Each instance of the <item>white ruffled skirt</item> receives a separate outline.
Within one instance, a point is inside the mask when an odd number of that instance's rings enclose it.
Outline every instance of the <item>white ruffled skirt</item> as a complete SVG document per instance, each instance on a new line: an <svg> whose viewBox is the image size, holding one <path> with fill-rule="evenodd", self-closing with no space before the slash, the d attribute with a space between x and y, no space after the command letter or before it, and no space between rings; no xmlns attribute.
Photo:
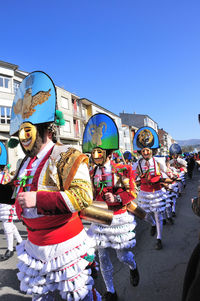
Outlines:
<svg viewBox="0 0 200 301"><path fill-rule="evenodd" d="M117 249L132 248L136 245L135 232L136 222L134 216L126 211L126 212L112 216L114 217L110 226L106 225L98 224L93 223L90 228L88 232L92 233L94 240L95 238L97 248L106 248L110 247L114 249Z"/></svg>
<svg viewBox="0 0 200 301"><path fill-rule="evenodd" d="M6 204L0 204L0 220L3 221L1 220L6 220L10 219L13 220L17 220L18 218L16 214L15 206L10 205Z"/></svg>
<svg viewBox="0 0 200 301"><path fill-rule="evenodd" d="M17 275L20 282L20 289L30 295L35 294L41 295L51 291L58 290L63 299L70 301L76 301L84 299L92 289L93 285L93 279L91 276L91 269L88 268L89 261L92 261L95 250L95 244L92 238L89 238L83 229L78 235L60 244L47 246L38 246L33 244L29 241L24 241L16 248L19 261L18 266L19 272Z"/></svg>
<svg viewBox="0 0 200 301"><path fill-rule="evenodd" d="M179 175L183 184L185 184L185 172L181 172Z"/></svg>
<svg viewBox="0 0 200 301"><path fill-rule="evenodd" d="M163 189L152 192L148 192L140 190L138 194L138 205L144 209L147 213L152 212L162 212L165 210L166 206L166 197L165 192Z"/></svg>
<svg viewBox="0 0 200 301"><path fill-rule="evenodd" d="M166 208L170 208L172 203L171 195L170 191L169 191L164 188L162 188L163 192L163 196L165 197L165 204Z"/></svg>
<svg viewBox="0 0 200 301"><path fill-rule="evenodd" d="M175 197L178 198L178 194L179 190L178 183L176 182L174 183L169 185L169 187L171 190L171 197Z"/></svg>

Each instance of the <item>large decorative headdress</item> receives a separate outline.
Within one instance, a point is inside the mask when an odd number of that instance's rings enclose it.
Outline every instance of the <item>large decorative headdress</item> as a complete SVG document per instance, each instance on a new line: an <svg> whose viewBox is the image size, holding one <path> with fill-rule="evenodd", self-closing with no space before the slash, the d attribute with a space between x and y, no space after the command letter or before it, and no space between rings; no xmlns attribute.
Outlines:
<svg viewBox="0 0 200 301"><path fill-rule="evenodd" d="M8 158L7 154L7 150L5 146L1 141L0 144L0 165L5 165L3 166L7 165L7 160Z"/></svg>
<svg viewBox="0 0 200 301"><path fill-rule="evenodd" d="M147 127L141 127L136 133L133 140L133 149L138 151L144 148L156 149L159 148L159 142L158 135L154 129L146 126Z"/></svg>
<svg viewBox="0 0 200 301"><path fill-rule="evenodd" d="M25 122L29 122L33 124L38 124L50 122L54 122L55 118L56 100L56 92L55 87L53 82L49 76L43 72L39 71L36 71L31 73L23 80L18 89L14 99L12 109L11 116L10 131L10 135L13 135L17 133L19 129L21 124Z"/></svg>
<svg viewBox="0 0 200 301"><path fill-rule="evenodd" d="M26 76L25 78L21 83L18 89L13 102L11 114L10 130L10 134L15 136L18 132L22 123L28 122L34 124L34 125L46 123L50 123L54 122L58 125L62 125L64 122L62 112L56 110L56 91L55 86L51 78L45 73L41 71L35 71ZM9 147L14 147L18 144L18 140L11 139L9 142Z"/></svg>
<svg viewBox="0 0 200 301"><path fill-rule="evenodd" d="M182 150L179 144L175 143L171 145L169 150L170 156L177 155L178 154L182 154Z"/></svg>
<svg viewBox="0 0 200 301"><path fill-rule="evenodd" d="M82 150L83 148L83 153L91 153L93 149L98 147L103 149L104 150L115 150L119 149L119 138L118 129L113 119L106 114L100 113L93 115L88 121L85 128L83 136L83 143Z"/></svg>

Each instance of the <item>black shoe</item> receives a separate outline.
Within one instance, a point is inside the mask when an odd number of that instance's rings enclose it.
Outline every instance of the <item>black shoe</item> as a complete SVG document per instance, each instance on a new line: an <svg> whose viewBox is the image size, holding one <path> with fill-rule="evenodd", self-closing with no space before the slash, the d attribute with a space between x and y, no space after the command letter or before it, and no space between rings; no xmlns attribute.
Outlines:
<svg viewBox="0 0 200 301"><path fill-rule="evenodd" d="M93 279L97 279L98 277L98 272L95 266L92 265L91 268L91 275Z"/></svg>
<svg viewBox="0 0 200 301"><path fill-rule="evenodd" d="M163 225L166 225L166 219L163 219Z"/></svg>
<svg viewBox="0 0 200 301"><path fill-rule="evenodd" d="M176 213L174 212L172 212L172 217L176 217Z"/></svg>
<svg viewBox="0 0 200 301"><path fill-rule="evenodd" d="M14 255L14 251L11 251L7 249L5 253L5 254L0 256L0 261L4 261L7 260Z"/></svg>
<svg viewBox="0 0 200 301"><path fill-rule="evenodd" d="M155 235L156 231L156 226L152 226L150 231L150 235L153 236Z"/></svg>
<svg viewBox="0 0 200 301"><path fill-rule="evenodd" d="M171 217L167 219L167 220L170 225L173 225L174 223L173 219Z"/></svg>
<svg viewBox="0 0 200 301"><path fill-rule="evenodd" d="M116 292L115 293L107 292L103 295L102 300L103 301L117 301L118 299Z"/></svg>
<svg viewBox="0 0 200 301"><path fill-rule="evenodd" d="M21 243L17 243L16 246L14 246L13 249L14 253L16 251L16 247L17 246Z"/></svg>
<svg viewBox="0 0 200 301"><path fill-rule="evenodd" d="M138 269L137 268L133 270L130 269L130 281L131 285L135 287L138 286L140 278L139 275Z"/></svg>
<svg viewBox="0 0 200 301"><path fill-rule="evenodd" d="M157 241L155 247L156 250L159 250L163 248L162 243L160 239L157 239Z"/></svg>

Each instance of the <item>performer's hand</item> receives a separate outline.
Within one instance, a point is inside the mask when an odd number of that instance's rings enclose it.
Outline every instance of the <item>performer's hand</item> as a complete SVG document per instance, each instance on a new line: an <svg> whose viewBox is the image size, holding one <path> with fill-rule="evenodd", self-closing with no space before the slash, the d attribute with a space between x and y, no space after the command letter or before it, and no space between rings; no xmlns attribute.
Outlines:
<svg viewBox="0 0 200 301"><path fill-rule="evenodd" d="M22 208L32 208L36 207L36 193L38 192L32 191L28 192L23 192L19 193L17 198L18 198L19 203Z"/></svg>
<svg viewBox="0 0 200 301"><path fill-rule="evenodd" d="M110 192L106 192L105 195L105 199L107 202L114 203L115 202L114 195Z"/></svg>

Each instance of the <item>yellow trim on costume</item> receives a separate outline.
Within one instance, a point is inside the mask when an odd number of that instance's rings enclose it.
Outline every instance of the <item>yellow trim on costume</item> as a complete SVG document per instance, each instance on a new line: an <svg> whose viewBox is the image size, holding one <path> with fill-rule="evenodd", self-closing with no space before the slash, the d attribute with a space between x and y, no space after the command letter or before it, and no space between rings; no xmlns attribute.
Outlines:
<svg viewBox="0 0 200 301"><path fill-rule="evenodd" d="M64 191L72 205L75 210L75 211L79 211L80 209L80 208L77 202L75 195L74 195L70 192L67 190Z"/></svg>
<svg viewBox="0 0 200 301"><path fill-rule="evenodd" d="M58 161L56 165L57 165L58 172L61 176L63 188L66 189L64 190L68 189L81 163L85 163L88 164L88 160L89 160L87 156L79 152L78 150L72 148L66 153L61 153L60 155L61 159Z"/></svg>
<svg viewBox="0 0 200 301"><path fill-rule="evenodd" d="M77 211L79 211L91 205L92 203L92 188L91 183L85 180L79 179L74 179L71 183L69 189L65 191L73 206Z"/></svg>

